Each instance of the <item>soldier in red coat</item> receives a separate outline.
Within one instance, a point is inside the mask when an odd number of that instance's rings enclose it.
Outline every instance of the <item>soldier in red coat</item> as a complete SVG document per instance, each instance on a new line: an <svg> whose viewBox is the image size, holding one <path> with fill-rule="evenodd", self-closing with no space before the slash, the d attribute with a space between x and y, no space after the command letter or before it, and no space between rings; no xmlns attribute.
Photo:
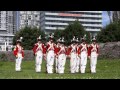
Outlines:
<svg viewBox="0 0 120 90"><path fill-rule="evenodd" d="M96 67L98 54L98 49L99 47L97 43L96 44L96 39L95 36L92 40L92 42L94 43L90 44L88 52L88 56L90 60L91 73L96 73Z"/></svg>
<svg viewBox="0 0 120 90"><path fill-rule="evenodd" d="M67 54L67 47L63 44L65 44L64 38L63 36L61 42L60 40L61 45L59 46L59 50L57 54L58 54L58 72L59 74L63 74L65 69L66 57L67 57L66 52Z"/></svg>
<svg viewBox="0 0 120 90"><path fill-rule="evenodd" d="M86 66L87 62L88 50L88 45L86 43L86 35L84 35L83 39L82 37L82 42L79 47L78 52L80 55L80 60L81 58L80 63L80 69L81 73L85 73Z"/></svg>
<svg viewBox="0 0 120 90"><path fill-rule="evenodd" d="M57 43L55 49L55 61L56 73L58 73L58 53L60 48L59 48L61 44L61 42L60 44L61 39L60 37L57 41Z"/></svg>
<svg viewBox="0 0 120 90"><path fill-rule="evenodd" d="M17 59L16 58L15 70L17 71L21 71L21 67L22 59L24 58L24 54L23 47L21 45L22 36L18 41L17 39L16 45L13 52L15 56Z"/></svg>
<svg viewBox="0 0 120 90"><path fill-rule="evenodd" d="M53 41L53 36L54 38L53 34L54 36L53 32L50 36L49 34L49 43L48 41L46 46L47 54L47 73L52 74L53 72L53 68L55 56L55 49L56 45Z"/></svg>
<svg viewBox="0 0 120 90"><path fill-rule="evenodd" d="M35 71L37 72L41 72L41 67L43 56L45 56L46 51L45 48L44 44L41 42L41 36L40 36L37 38L38 42L34 45L33 50L35 57L35 66L36 64Z"/></svg>
<svg viewBox="0 0 120 90"><path fill-rule="evenodd" d="M72 73L76 73L77 59L77 48L75 35L71 41L72 43L68 48L68 53L70 56L70 72Z"/></svg>
<svg viewBox="0 0 120 90"><path fill-rule="evenodd" d="M79 46L79 42L80 42L78 38L76 40L77 52L77 59L76 64L77 62L76 67L76 72L79 72L80 62L80 54L78 52Z"/></svg>

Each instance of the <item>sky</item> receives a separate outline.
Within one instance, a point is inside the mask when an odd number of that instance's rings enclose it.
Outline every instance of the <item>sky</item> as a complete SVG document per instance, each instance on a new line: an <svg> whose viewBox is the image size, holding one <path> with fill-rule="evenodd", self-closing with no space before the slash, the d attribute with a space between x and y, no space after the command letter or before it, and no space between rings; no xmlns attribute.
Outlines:
<svg viewBox="0 0 120 90"><path fill-rule="evenodd" d="M103 27L110 23L110 21L106 11L103 11L102 18L103 16L102 21L102 23Z"/></svg>

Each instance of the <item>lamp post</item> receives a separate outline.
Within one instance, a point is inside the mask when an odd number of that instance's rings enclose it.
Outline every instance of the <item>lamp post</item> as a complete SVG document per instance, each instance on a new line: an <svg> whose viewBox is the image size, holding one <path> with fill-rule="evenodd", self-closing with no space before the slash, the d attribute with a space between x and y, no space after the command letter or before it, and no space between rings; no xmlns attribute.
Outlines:
<svg viewBox="0 0 120 90"><path fill-rule="evenodd" d="M7 46L9 46L9 38L7 38Z"/></svg>
<svg viewBox="0 0 120 90"><path fill-rule="evenodd" d="M5 37L3 37L4 47L4 51L7 51L7 46L9 46L9 38Z"/></svg>
<svg viewBox="0 0 120 90"><path fill-rule="evenodd" d="M6 50L7 42L6 41L7 41L5 37L4 41L5 41L5 52Z"/></svg>

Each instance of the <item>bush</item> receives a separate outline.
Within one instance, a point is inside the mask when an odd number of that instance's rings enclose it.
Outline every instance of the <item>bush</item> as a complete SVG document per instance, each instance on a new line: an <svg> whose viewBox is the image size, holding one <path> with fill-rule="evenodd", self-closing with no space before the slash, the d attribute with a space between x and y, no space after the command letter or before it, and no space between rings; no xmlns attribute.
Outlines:
<svg viewBox="0 0 120 90"><path fill-rule="evenodd" d="M15 61L16 57L14 56L13 51L8 51L6 52L0 52L0 61ZM30 60L34 60L35 56L34 58L33 51L31 50L25 50L24 53L25 55L23 56L25 56L23 60L27 60L26 61Z"/></svg>
<svg viewBox="0 0 120 90"><path fill-rule="evenodd" d="M7 59L7 57L5 53L1 53L0 56L0 60L2 61L6 61Z"/></svg>

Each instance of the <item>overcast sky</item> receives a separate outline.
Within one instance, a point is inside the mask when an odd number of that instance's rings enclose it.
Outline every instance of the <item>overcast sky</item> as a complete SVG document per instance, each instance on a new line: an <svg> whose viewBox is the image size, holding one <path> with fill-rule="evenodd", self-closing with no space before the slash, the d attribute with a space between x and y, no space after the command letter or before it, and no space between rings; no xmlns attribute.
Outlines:
<svg viewBox="0 0 120 90"><path fill-rule="evenodd" d="M103 27L110 23L109 18L106 11L103 11L103 16L102 21Z"/></svg>

